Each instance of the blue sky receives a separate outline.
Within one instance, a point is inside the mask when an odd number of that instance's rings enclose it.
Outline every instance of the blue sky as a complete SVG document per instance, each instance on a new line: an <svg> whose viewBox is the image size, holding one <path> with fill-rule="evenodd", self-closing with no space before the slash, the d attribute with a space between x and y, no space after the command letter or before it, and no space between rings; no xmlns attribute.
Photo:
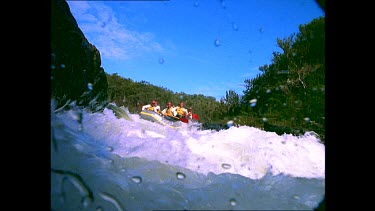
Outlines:
<svg viewBox="0 0 375 211"><path fill-rule="evenodd" d="M261 73L257 68L266 64L271 64L272 52L282 52L277 46L276 39L288 38L293 33L298 33L298 25L306 24L314 19L326 15L314 0L174 0L166 1L118 0L116 1L67 1L71 11L87 40L100 51L103 69L109 74L117 73L120 77L129 78L137 82L144 80L154 85L166 88L174 92L183 92L187 94L201 94L214 97L218 100L226 95L226 91L232 90L241 96L245 90L244 81L255 77Z"/></svg>

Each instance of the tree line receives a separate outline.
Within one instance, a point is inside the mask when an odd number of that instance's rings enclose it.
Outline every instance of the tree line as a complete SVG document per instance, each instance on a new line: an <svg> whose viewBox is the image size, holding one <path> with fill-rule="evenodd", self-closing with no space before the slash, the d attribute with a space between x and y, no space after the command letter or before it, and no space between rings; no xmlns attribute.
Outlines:
<svg viewBox="0 0 375 211"><path fill-rule="evenodd" d="M230 120L234 121L237 125L245 125L262 128L265 121L277 125L292 127L298 127L316 132L324 143L325 133L325 17L319 17L307 24L299 26L299 32L282 39L276 40L278 46L283 52L273 52L272 63L259 67L260 73L254 78L245 80L245 89L241 95L232 90L226 91L226 95L218 101L213 97L200 94L191 95L181 92L174 92L165 87L156 86L146 81L136 82L129 78L123 78L116 73L112 74L107 74L109 102L114 102L118 106L127 107L132 114L140 111L142 105L147 104L153 99L157 100L162 108L168 101L177 104L181 101L185 101L185 107L193 107L194 113L198 113L200 122L210 122L225 123Z"/></svg>

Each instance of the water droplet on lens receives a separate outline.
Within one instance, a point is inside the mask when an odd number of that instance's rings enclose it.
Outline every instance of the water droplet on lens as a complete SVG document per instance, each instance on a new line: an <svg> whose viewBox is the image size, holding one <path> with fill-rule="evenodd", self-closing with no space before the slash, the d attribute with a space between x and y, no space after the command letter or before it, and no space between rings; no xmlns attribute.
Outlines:
<svg viewBox="0 0 375 211"><path fill-rule="evenodd" d="M231 165L229 164L223 163L222 166L222 168L226 169L230 169L231 167Z"/></svg>
<svg viewBox="0 0 375 211"><path fill-rule="evenodd" d="M217 47L221 45L221 43L220 39L217 38L215 41L215 46Z"/></svg>
<svg viewBox="0 0 375 211"><path fill-rule="evenodd" d="M87 86L88 89L91 90L93 89L93 84L92 83L88 83Z"/></svg>
<svg viewBox="0 0 375 211"><path fill-rule="evenodd" d="M138 176L135 176L130 179L135 183L141 183L142 182L142 178Z"/></svg>
<svg viewBox="0 0 375 211"><path fill-rule="evenodd" d="M60 202L63 203L65 202L65 195L63 192L60 197Z"/></svg>
<svg viewBox="0 0 375 211"><path fill-rule="evenodd" d="M232 23L232 27L234 31L238 31L238 27L236 23Z"/></svg>
<svg viewBox="0 0 375 211"><path fill-rule="evenodd" d="M84 197L83 197L81 202L84 207L87 208L92 202L92 201L91 197L87 196L86 196Z"/></svg>
<svg viewBox="0 0 375 211"><path fill-rule="evenodd" d="M234 199L230 199L230 205L232 206L236 206L236 200Z"/></svg>
<svg viewBox="0 0 375 211"><path fill-rule="evenodd" d="M256 103L257 101L257 99L253 99L248 102L250 103Z"/></svg>
<svg viewBox="0 0 375 211"><path fill-rule="evenodd" d="M176 174L177 178L178 179L183 180L181 179L185 179L186 176L182 173L181 172L177 172Z"/></svg>

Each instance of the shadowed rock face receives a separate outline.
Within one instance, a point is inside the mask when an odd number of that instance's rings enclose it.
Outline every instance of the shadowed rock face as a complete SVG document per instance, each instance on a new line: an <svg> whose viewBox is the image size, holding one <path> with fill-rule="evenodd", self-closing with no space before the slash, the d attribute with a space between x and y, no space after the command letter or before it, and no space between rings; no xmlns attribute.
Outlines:
<svg viewBox="0 0 375 211"><path fill-rule="evenodd" d="M225 130L229 128L228 125L220 123L206 122L202 123L202 124L200 128L200 130L217 130L215 131Z"/></svg>
<svg viewBox="0 0 375 211"><path fill-rule="evenodd" d="M65 0L51 0L51 97L55 99L57 104L57 109L68 102L76 101L77 105L91 109L93 111L101 110L107 103L107 91L108 85L106 75L101 65L100 53L95 46L89 43L78 26L76 21L70 11L70 8Z"/></svg>
<svg viewBox="0 0 375 211"><path fill-rule="evenodd" d="M273 125L267 122L264 122L264 130L270 132L274 132L279 135L288 134L298 135L302 135L304 132L304 130L300 128L294 128L285 126Z"/></svg>

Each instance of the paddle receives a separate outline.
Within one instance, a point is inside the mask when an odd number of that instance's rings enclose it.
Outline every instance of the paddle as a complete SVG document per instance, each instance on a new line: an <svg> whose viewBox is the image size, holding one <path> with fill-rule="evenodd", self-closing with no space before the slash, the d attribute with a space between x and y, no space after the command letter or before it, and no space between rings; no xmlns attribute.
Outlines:
<svg viewBox="0 0 375 211"><path fill-rule="evenodd" d="M175 121L179 120L179 118L174 116L172 116L164 115L164 118L168 120Z"/></svg>
<svg viewBox="0 0 375 211"><path fill-rule="evenodd" d="M171 116L165 115L164 117L169 120L176 121L178 120L185 123L188 123L188 119L184 117L182 117L180 118L175 116Z"/></svg>

